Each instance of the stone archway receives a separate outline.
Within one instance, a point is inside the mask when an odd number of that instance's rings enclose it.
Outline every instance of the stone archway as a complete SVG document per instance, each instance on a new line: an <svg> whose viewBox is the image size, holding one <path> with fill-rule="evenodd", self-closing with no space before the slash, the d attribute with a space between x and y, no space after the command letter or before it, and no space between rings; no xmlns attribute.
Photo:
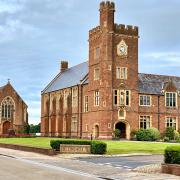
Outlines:
<svg viewBox="0 0 180 180"><path fill-rule="evenodd" d="M120 121L116 123L114 129L119 129L121 132L121 138L126 139L130 139L130 126L128 122L124 121Z"/></svg>
<svg viewBox="0 0 180 180"><path fill-rule="evenodd" d="M3 134L8 134L8 130L10 129L10 123L11 122L7 121L3 123Z"/></svg>

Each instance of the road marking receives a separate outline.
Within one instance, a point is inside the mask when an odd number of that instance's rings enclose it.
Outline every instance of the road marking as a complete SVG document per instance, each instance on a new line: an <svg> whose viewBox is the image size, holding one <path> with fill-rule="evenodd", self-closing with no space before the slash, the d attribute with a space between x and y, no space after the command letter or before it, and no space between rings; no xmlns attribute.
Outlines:
<svg viewBox="0 0 180 180"><path fill-rule="evenodd" d="M51 169L55 170L59 170L69 173L79 175L86 177L92 177L97 179L101 179L100 178L94 175L82 172L83 171L77 171L65 168L52 165L43 163L41 162L37 162L30 160L25 159L13 156L10 156L10 157L0 154L6 158L15 158L15 160L19 160L19 161L34 165L36 165L40 167L50 168Z"/></svg>

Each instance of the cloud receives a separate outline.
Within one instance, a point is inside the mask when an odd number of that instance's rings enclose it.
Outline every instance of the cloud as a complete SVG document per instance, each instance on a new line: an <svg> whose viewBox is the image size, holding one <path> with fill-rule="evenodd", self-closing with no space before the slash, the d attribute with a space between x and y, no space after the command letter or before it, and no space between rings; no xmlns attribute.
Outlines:
<svg viewBox="0 0 180 180"><path fill-rule="evenodd" d="M66 1L54 0L0 0L0 73L0 82L3 86L9 77L13 85L18 92L29 106L29 119L31 123L40 122L40 103L41 91L53 78L59 71L59 63L61 59L69 60L70 65L75 65L88 59L88 31L99 24L99 4L101 0L88 1L80 0L70 0ZM128 0L115 0L116 4L116 22L120 24L127 24L138 25L140 30L139 47L139 66L140 72L162 74L180 75L179 68L179 62L180 56L179 52L180 44L178 40L180 39L180 25L179 21L180 13L179 9L180 5L180 0L174 0L170 1L166 0L154 0L148 1L140 0L136 1Z"/></svg>

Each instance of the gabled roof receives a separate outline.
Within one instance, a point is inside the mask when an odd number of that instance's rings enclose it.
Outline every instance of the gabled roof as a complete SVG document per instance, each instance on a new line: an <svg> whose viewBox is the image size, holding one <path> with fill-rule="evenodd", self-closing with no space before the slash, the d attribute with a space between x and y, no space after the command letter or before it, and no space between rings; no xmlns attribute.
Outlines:
<svg viewBox="0 0 180 180"><path fill-rule="evenodd" d="M87 74L88 76L88 62L83 62L85 63L82 63L70 68L63 72L58 74L42 92L42 93L46 93L56 91L60 89L71 87L82 83L83 85L88 84L89 80ZM149 74L140 73L138 74L139 82L139 93L148 94L156 94L161 96L164 85L170 81L172 81L178 90L180 90L180 77L172 76L159 75Z"/></svg>
<svg viewBox="0 0 180 180"><path fill-rule="evenodd" d="M69 68L63 72L58 74L50 83L42 92L42 93L46 93L55 91L66 88L74 86L80 84L84 77L87 75L88 71L88 62L84 62L84 63L79 64L73 67Z"/></svg>
<svg viewBox="0 0 180 180"><path fill-rule="evenodd" d="M6 88L10 87L22 101L27 107L28 107L24 100L22 98L14 88L10 82L9 82L5 85L0 87L0 90L1 92L6 91Z"/></svg>
<svg viewBox="0 0 180 180"><path fill-rule="evenodd" d="M174 85L175 85L178 90L180 90L180 77L172 76L159 75L147 74L140 73L138 76L139 76L139 93L150 94L162 94L162 90L163 90L165 84L171 81L172 81Z"/></svg>

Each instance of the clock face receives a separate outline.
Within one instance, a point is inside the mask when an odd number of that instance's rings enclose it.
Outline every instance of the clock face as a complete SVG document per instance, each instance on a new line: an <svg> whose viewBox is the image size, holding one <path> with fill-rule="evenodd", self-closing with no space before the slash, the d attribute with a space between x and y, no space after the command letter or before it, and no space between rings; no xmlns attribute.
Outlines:
<svg viewBox="0 0 180 180"><path fill-rule="evenodd" d="M126 47L122 46L120 48L120 53L123 54L125 53L125 48Z"/></svg>
<svg viewBox="0 0 180 180"><path fill-rule="evenodd" d="M120 56L126 56L128 52L128 46L126 44L124 40L122 40L117 46L117 54Z"/></svg>

